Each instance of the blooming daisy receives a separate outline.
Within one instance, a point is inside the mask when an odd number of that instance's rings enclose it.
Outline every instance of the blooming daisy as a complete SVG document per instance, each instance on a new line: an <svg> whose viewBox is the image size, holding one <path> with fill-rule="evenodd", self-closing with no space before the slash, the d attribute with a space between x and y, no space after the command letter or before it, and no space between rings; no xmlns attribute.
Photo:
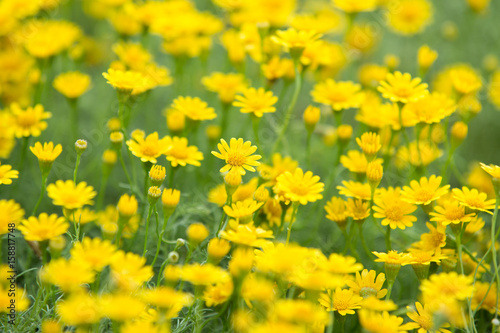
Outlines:
<svg viewBox="0 0 500 333"><path fill-rule="evenodd" d="M335 111L339 111L352 108L356 108L360 106L364 99L364 95L361 90L361 86L350 81L341 81L337 82L332 79L327 79L326 81L316 84L311 94L315 102L325 104L331 106Z"/></svg>
<svg viewBox="0 0 500 333"><path fill-rule="evenodd" d="M480 163L481 168L485 171L494 179L500 179L500 167L496 165L491 164L489 165L483 164L485 163Z"/></svg>
<svg viewBox="0 0 500 333"><path fill-rule="evenodd" d="M432 216L431 221L434 221L440 223L445 226L449 224L457 224L472 221L476 214L472 213L466 214L465 211L465 207L456 200L445 200L443 203L434 207L435 212L428 213Z"/></svg>
<svg viewBox="0 0 500 333"><path fill-rule="evenodd" d="M217 117L214 108L208 107L208 104L197 97L186 97L180 96L174 100L171 106L171 109L182 112L185 116L192 120L197 121L209 120L213 119Z"/></svg>
<svg viewBox="0 0 500 333"><path fill-rule="evenodd" d="M262 88L254 89L256 88L250 88L243 90L242 95L236 95L235 98L236 99L233 103L233 106L240 107L240 112L245 113L251 113L257 117L262 117L264 113L271 113L276 111L276 109L273 105L278 101L277 97L273 95L272 91L266 91Z"/></svg>
<svg viewBox="0 0 500 333"><path fill-rule="evenodd" d="M357 263L355 257L345 256L336 253L332 253L328 258L328 260L320 263L321 268L331 273L340 275L349 274L355 273L360 271L363 269L363 265L361 263Z"/></svg>
<svg viewBox="0 0 500 333"><path fill-rule="evenodd" d="M199 151L196 146L188 146L188 142L187 138L174 136L170 142L170 147L165 153L167 160L171 162L172 167L182 166L186 166L188 164L196 166L200 166L201 165L200 161L203 160L203 153Z"/></svg>
<svg viewBox="0 0 500 333"><path fill-rule="evenodd" d="M383 97L387 98L394 102L400 102L405 103L417 101L428 94L427 85L426 83L422 83L420 78L412 78L409 73L402 73L397 71L394 73L388 73L386 77L386 81L381 81L378 90L382 93Z"/></svg>
<svg viewBox="0 0 500 333"><path fill-rule="evenodd" d="M223 138L217 146L220 152L212 151L213 155L220 159L225 160L226 165L220 169L220 172L226 172L235 169L242 175L246 174L245 169L252 172L255 172L255 166L259 166L261 164L257 160L261 159L261 155L251 155L257 150L257 146L252 146L250 141L244 142L242 138L237 139L231 138L229 146Z"/></svg>
<svg viewBox="0 0 500 333"><path fill-rule="evenodd" d="M92 186L87 186L87 182L81 182L76 185L72 180L62 181L64 180L57 180L55 184L54 183L47 186L47 192L49 197L53 200L53 204L59 206L63 206L64 208L69 210L81 208L85 205L93 204L92 199L97 195Z"/></svg>
<svg viewBox="0 0 500 333"><path fill-rule="evenodd" d="M413 329L414 325L410 323L403 324L404 320L403 318L394 315L390 315L387 311L379 312L362 309L359 312L359 320L362 327L368 332L375 333L398 332L405 332Z"/></svg>
<svg viewBox="0 0 500 333"><path fill-rule="evenodd" d="M380 137L378 134L371 132L366 132L361 135L361 137L357 138L356 137L356 142L358 145L363 151L363 152L367 158L371 160L377 153L381 148Z"/></svg>
<svg viewBox="0 0 500 333"><path fill-rule="evenodd" d="M404 186L401 194L403 200L412 203L422 205L427 205L443 196L448 193L450 185L440 186L442 179L441 175L439 177L432 175L428 178L422 177L419 182L413 179L410 183L410 186Z"/></svg>
<svg viewBox="0 0 500 333"><path fill-rule="evenodd" d="M274 192L282 194L286 200L290 200L293 202L300 202L300 204L305 205L309 202L314 202L323 198L321 194L324 189L324 183L319 182L320 178L319 176L315 176L311 171L303 172L301 168L297 168L294 173L288 172L288 171L282 174L278 177L274 188Z"/></svg>
<svg viewBox="0 0 500 333"><path fill-rule="evenodd" d="M46 129L48 125L45 119L51 118L52 114L44 111L44 108L40 103L33 107L29 107L24 110L17 104L12 104L10 107L12 113L14 117L14 133L17 138L33 136L34 137L40 136L42 131Z"/></svg>
<svg viewBox="0 0 500 333"><path fill-rule="evenodd" d="M221 268L208 263L204 264L194 263L196 264L192 264L183 266L181 275L182 279L191 283L198 286L206 286L214 284L228 278L228 272Z"/></svg>
<svg viewBox="0 0 500 333"><path fill-rule="evenodd" d="M76 261L89 266L96 271L102 271L104 267L110 264L112 257L116 250L116 246L112 244L107 240L101 240L100 238L96 238L92 239L86 236L82 241L74 244L70 251L71 257Z"/></svg>
<svg viewBox="0 0 500 333"><path fill-rule="evenodd" d="M142 162L150 162L156 165L157 161L157 158L168 151L171 147L172 143L172 139L168 136L164 137L160 139L157 132L153 132L146 137L138 135L132 136L134 138L126 141L126 143L133 155L134 155L140 158Z"/></svg>
<svg viewBox="0 0 500 333"><path fill-rule="evenodd" d="M92 283L95 278L95 274L90 267L72 259L59 258L51 260L50 263L42 267L40 271L40 277L43 282L52 284L58 286L62 291L67 292L80 290L81 286L85 284Z"/></svg>
<svg viewBox="0 0 500 333"><path fill-rule="evenodd" d="M35 145L30 147L31 152L36 156L42 169L45 167L50 166L53 162L62 152L62 147L60 143L55 146L52 142L46 142L42 145L40 142L36 142Z"/></svg>
<svg viewBox="0 0 500 333"><path fill-rule="evenodd" d="M27 241L43 241L52 239L64 234L68 230L69 226L64 217L59 217L55 214L48 215L47 213L41 213L38 218L32 216L27 219L23 220L22 224L18 228L22 233L24 237Z"/></svg>
<svg viewBox="0 0 500 333"><path fill-rule="evenodd" d="M111 258L110 267L110 273L112 281L121 289L130 291L135 290L153 277L153 271L151 266L146 265L146 258L145 258L133 253L126 253L120 250L116 252Z"/></svg>
<svg viewBox="0 0 500 333"><path fill-rule="evenodd" d="M407 315L410 319L414 321L416 325L414 329L418 329L418 333L434 332L443 333L450 333L450 331L443 327L449 327L450 325L446 323L441 325L436 329L434 321L434 316L430 309L428 305L423 305L419 302L415 302L415 307L407 306Z"/></svg>
<svg viewBox="0 0 500 333"><path fill-rule="evenodd" d="M369 216L370 216L370 211L369 202L358 199L354 200L350 198L349 198L346 204L347 209L347 213L353 220L358 221L362 221Z"/></svg>
<svg viewBox="0 0 500 333"><path fill-rule="evenodd" d="M106 82L118 90L127 94L137 95L146 91L150 89L147 77L143 73L136 71L126 71L115 69L110 68L106 74L106 72L101 75L108 81Z"/></svg>
<svg viewBox="0 0 500 333"><path fill-rule="evenodd" d="M372 296L376 296L378 298L383 298L387 293L387 289L382 289L383 285L385 281L385 274L381 273L377 275L374 270L370 270L364 269L360 275L357 271L355 280L346 280L346 283L355 294L359 295L364 298Z"/></svg>
<svg viewBox="0 0 500 333"><path fill-rule="evenodd" d="M343 199L333 196L331 200L327 202L324 208L327 214L326 217L328 219L339 224L339 226L343 225L346 223L348 215L346 203Z"/></svg>
<svg viewBox="0 0 500 333"><path fill-rule="evenodd" d="M371 186L367 183L363 183L352 181L345 181L345 180L341 182L343 186L336 186L340 194L348 197L352 197L364 200L371 200Z"/></svg>
<svg viewBox="0 0 500 333"><path fill-rule="evenodd" d="M459 201L460 205L464 206L472 210L476 210L485 212L490 214L494 214L490 210L495 208L496 203L496 199L487 200L487 193L479 192L476 188L470 189L465 186L461 189L455 188L452 190L454 198Z"/></svg>
<svg viewBox="0 0 500 333"><path fill-rule="evenodd" d="M381 223L385 226L389 225L391 229L399 228L404 230L407 227L411 227L416 220L417 222L417 217L411 215L418 207L402 200L400 188L394 188L390 187L386 189L382 189L381 193L375 197L373 209L374 211L374 217L383 219Z"/></svg>
<svg viewBox="0 0 500 333"><path fill-rule="evenodd" d="M262 202L258 202L252 199L246 199L248 200L240 201L234 203L230 206L227 205L223 207L225 213L229 216L233 218L239 219L239 222L242 223L250 222L253 213L259 209L263 204Z"/></svg>
<svg viewBox="0 0 500 333"><path fill-rule="evenodd" d="M337 288L333 294L330 290L329 292L320 294L319 303L325 307L329 311L337 311L340 315L344 316L348 314L355 314L354 310L361 309L361 303L363 299L361 296L357 295L356 296L352 290Z"/></svg>
<svg viewBox="0 0 500 333"><path fill-rule="evenodd" d="M231 103L234 99L236 94L243 91L247 87L247 83L244 76L242 74L230 73L225 73L215 72L208 76L202 78L202 83L207 90L218 93L219 98L222 102L227 104Z"/></svg>
<svg viewBox="0 0 500 333"><path fill-rule="evenodd" d="M236 244L244 245L254 247L262 247L267 241L264 239L269 238L274 238L272 231L263 229L258 227L254 226L252 222L248 224L239 224L235 230L222 231L220 234L220 237L229 241Z"/></svg>
<svg viewBox="0 0 500 333"><path fill-rule="evenodd" d="M271 37L271 40L277 44L281 45L288 49L293 53L294 50L302 50L315 41L319 39L322 35L317 33L314 31L298 31L294 28L290 28L286 30L278 30L275 35Z"/></svg>
<svg viewBox="0 0 500 333"><path fill-rule="evenodd" d="M19 174L20 173L16 170L12 170L12 166L7 164L1 165L1 161L0 164L0 185L4 184L7 185L12 184L12 179L17 179Z"/></svg>
<svg viewBox="0 0 500 333"><path fill-rule="evenodd" d="M20 222L24 215L24 211L19 204L12 200L8 200L2 199L0 202L0 235L6 234L12 229L9 225L12 223L16 225Z"/></svg>

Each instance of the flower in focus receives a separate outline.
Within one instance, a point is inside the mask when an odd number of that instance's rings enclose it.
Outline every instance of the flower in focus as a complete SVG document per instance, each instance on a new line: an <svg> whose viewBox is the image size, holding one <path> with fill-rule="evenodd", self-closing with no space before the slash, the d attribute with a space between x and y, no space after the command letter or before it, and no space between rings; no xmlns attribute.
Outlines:
<svg viewBox="0 0 500 333"><path fill-rule="evenodd" d="M429 178L423 177L419 181L413 180L410 182L410 186L404 186L402 193L402 199L408 202L420 205L427 205L443 196L447 194L449 189L450 185L440 186L442 180L442 176L436 177L435 175L431 175Z"/></svg>
<svg viewBox="0 0 500 333"><path fill-rule="evenodd" d="M288 172L288 171L282 174L277 178L277 182L274 188L274 192L282 194L286 200L290 200L293 202L298 202L303 205L305 205L309 202L314 202L323 198L321 194L324 189L324 183L319 182L320 178L319 176L315 176L311 171L303 172L301 168L297 168L294 173Z"/></svg>
<svg viewBox="0 0 500 333"><path fill-rule="evenodd" d="M354 293L364 298L372 296L376 296L378 298L384 297L387 293L387 289L382 289L383 285L385 281L385 274L381 273L377 275L374 270L370 270L364 269L360 275L359 272L356 272L356 279L352 281L348 280L347 279L346 283Z"/></svg>
<svg viewBox="0 0 500 333"><path fill-rule="evenodd" d="M273 105L278 101L277 97L273 95L272 91L266 91L262 88L254 89L256 88L250 88L243 90L242 95L236 95L235 98L236 99L233 103L233 106L240 107L240 111L243 113L250 113L258 117L262 117L264 113L271 113L276 111L276 109Z"/></svg>
<svg viewBox="0 0 500 333"><path fill-rule="evenodd" d="M411 215L418 207L402 200L400 188L394 188L390 187L386 189L383 189L379 195L375 197L374 201L375 205L373 207L374 213L374 217L383 219L381 223L385 226L389 225L391 229L399 228L404 230L407 227L411 227L416 220L417 222L417 217Z"/></svg>
<svg viewBox="0 0 500 333"><path fill-rule="evenodd" d="M56 182L47 186L47 190L48 196L53 200L53 205L62 206L69 210L81 208L85 205L89 205L93 204L92 199L97 195L92 186L87 186L87 182L81 182L76 185L72 180L63 181L58 179Z"/></svg>
<svg viewBox="0 0 500 333"><path fill-rule="evenodd" d="M70 99L74 99L79 97L85 93L89 89L91 80L89 75L76 71L74 72L68 72L60 74L54 79L53 85L55 89L66 97Z"/></svg>
<svg viewBox="0 0 500 333"><path fill-rule="evenodd" d="M325 307L329 311L337 311L340 315L344 316L347 314L354 314L356 309L361 309L361 303L363 299L361 296L357 295L351 290L336 288L335 293L330 292L321 294L319 299L319 303Z"/></svg>
<svg viewBox="0 0 500 333"><path fill-rule="evenodd" d="M207 103L203 101L197 97L184 97L180 96L174 100L171 106L172 109L178 111L182 112L186 117L194 121L198 121L209 120L216 118L217 114L215 113L214 108L208 107Z"/></svg>
<svg viewBox="0 0 500 333"><path fill-rule="evenodd" d="M469 209L474 210L482 211L488 213L492 215L493 214L490 210L495 208L496 200L492 199L488 200L486 193L480 192L476 189L470 189L465 186L461 189L455 188L452 190L454 198L459 201L460 205L464 206Z"/></svg>
<svg viewBox="0 0 500 333"><path fill-rule="evenodd" d="M129 94L136 95L146 91L151 88L148 85L147 79L141 72L133 71L127 71L117 70L110 68L107 73L102 73L103 77L107 80L107 83L111 85L115 88L124 93Z"/></svg>
<svg viewBox="0 0 500 333"><path fill-rule="evenodd" d="M242 138L237 139L231 138L229 146L223 138L217 146L220 152L212 151L213 155L220 159L225 160L226 165L220 169L220 172L226 172L234 169L238 171L241 175L245 175L246 173L245 169L252 172L255 172L255 166L259 166L261 164L257 160L261 159L261 155L251 155L257 150L257 146L252 146L250 141L244 142Z"/></svg>
<svg viewBox="0 0 500 333"><path fill-rule="evenodd" d="M230 206L227 205L223 207L225 213L229 216L233 218L238 219L240 223L244 224L250 222L252 218L252 214L254 214L263 204L262 202L258 202L252 199L246 199L248 200L240 201L234 203Z"/></svg>
<svg viewBox="0 0 500 333"><path fill-rule="evenodd" d="M137 135L132 137L134 138L126 141L126 143L133 155L139 157L142 162L150 162L156 165L157 161L157 158L168 151L171 146L171 138L167 136L160 139L157 132L153 132L146 137Z"/></svg>
<svg viewBox="0 0 500 333"><path fill-rule="evenodd" d="M322 35L317 33L314 31L298 31L292 27L287 30L277 30L276 35L271 37L271 40L277 44L282 45L292 53L292 57L295 52L301 53L306 47L315 41L319 39Z"/></svg>
<svg viewBox="0 0 500 333"><path fill-rule="evenodd" d="M40 142L36 142L34 146L30 147L31 152L36 156L42 169L46 168L51 166L53 162L62 152L62 147L60 143L55 146L52 142L46 142L42 145Z"/></svg>
<svg viewBox="0 0 500 333"><path fill-rule="evenodd" d="M456 224L468 222L472 221L475 215L474 213L465 214L465 207L456 200L446 200L442 203L434 207L435 212L430 212L429 215L432 216L431 221L434 221L440 223L445 226L449 224Z"/></svg>

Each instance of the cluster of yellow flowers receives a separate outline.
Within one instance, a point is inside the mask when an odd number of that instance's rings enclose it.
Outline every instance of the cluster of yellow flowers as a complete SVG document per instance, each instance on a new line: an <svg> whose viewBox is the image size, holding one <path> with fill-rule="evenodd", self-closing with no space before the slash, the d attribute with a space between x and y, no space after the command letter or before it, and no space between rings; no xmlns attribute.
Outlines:
<svg viewBox="0 0 500 333"><path fill-rule="evenodd" d="M500 286L497 225L500 166L476 162L468 171L471 149L463 145L480 113L492 122L500 105L500 66L495 54L485 55L482 70L452 56L446 47L486 32L480 20L494 22L500 10L498 3L482 0L440 4L427 0L214 0L197 4L188 0L84 0L80 2L52 0L0 0L0 300L1 330L8 332L112 332L116 333L223 332L251 333L284 332L477 332L500 332ZM460 11L472 24L461 32L451 17L436 30L433 26L446 15Z"/></svg>

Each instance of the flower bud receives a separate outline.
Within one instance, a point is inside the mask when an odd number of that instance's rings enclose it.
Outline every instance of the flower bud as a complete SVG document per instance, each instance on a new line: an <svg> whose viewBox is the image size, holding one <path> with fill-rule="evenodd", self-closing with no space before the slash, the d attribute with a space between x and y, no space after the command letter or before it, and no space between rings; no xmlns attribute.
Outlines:
<svg viewBox="0 0 500 333"><path fill-rule="evenodd" d="M176 133L181 132L185 127L185 115L181 112L173 110L167 110L167 117L166 115L167 122L167 126L170 131Z"/></svg>
<svg viewBox="0 0 500 333"><path fill-rule="evenodd" d="M452 144L455 148L456 147L461 144L466 137L468 133L468 128L467 124L461 121L456 121L451 128L451 138Z"/></svg>
<svg viewBox="0 0 500 333"><path fill-rule="evenodd" d="M102 160L105 165L112 167L117 161L117 155L116 151L108 149L104 151L102 156Z"/></svg>
<svg viewBox="0 0 500 333"><path fill-rule="evenodd" d="M186 232L188 240L197 245L207 238L209 236L209 232L207 228L201 223L193 223L187 228Z"/></svg>
<svg viewBox="0 0 500 333"><path fill-rule="evenodd" d="M208 139L212 141L218 141L221 135L221 127L217 125L208 125L205 132Z"/></svg>
<svg viewBox="0 0 500 333"><path fill-rule="evenodd" d="M228 196L232 196L242 182L242 179L241 174L234 169L232 169L224 176L224 180L227 194Z"/></svg>
<svg viewBox="0 0 500 333"><path fill-rule="evenodd" d="M150 170L148 174L152 184L155 186L161 186L166 176L166 168L160 165L153 165Z"/></svg>
<svg viewBox="0 0 500 333"><path fill-rule="evenodd" d="M83 139L78 139L75 143L75 148L78 155L81 155L87 148L87 141Z"/></svg>
<svg viewBox="0 0 500 333"><path fill-rule="evenodd" d="M178 252L174 251L171 251L168 255L168 259L170 263L177 263L179 259L179 255Z"/></svg>
<svg viewBox="0 0 500 333"><path fill-rule="evenodd" d="M118 231L118 224L112 222L108 222L102 225L101 224L102 237L103 239L110 240L114 239L114 238Z"/></svg>
<svg viewBox="0 0 500 333"><path fill-rule="evenodd" d="M209 258L211 259L216 263L217 263L229 253L231 246L229 242L223 239L215 238L213 238L209 241L207 249Z"/></svg>
<svg viewBox="0 0 500 333"><path fill-rule="evenodd" d="M339 141L343 142L341 143L346 143L350 141L351 138L353 133L353 129L352 126L348 125L340 125L337 129L337 134Z"/></svg>
<svg viewBox="0 0 500 333"><path fill-rule="evenodd" d="M173 189L164 189L162 196L162 201L163 211L165 215L166 216L170 216L175 210L180 200L180 198L181 192L177 190Z"/></svg>
<svg viewBox="0 0 500 333"><path fill-rule="evenodd" d="M177 249L185 245L186 241L184 239L180 238L179 237L176 241L176 244L175 249Z"/></svg>
<svg viewBox="0 0 500 333"><path fill-rule="evenodd" d="M380 183L381 180L383 176L383 168L381 163L377 161L373 161L368 163L366 173L367 178L369 183L372 188L373 189L377 187Z"/></svg>
<svg viewBox="0 0 500 333"><path fill-rule="evenodd" d="M421 70L423 71L427 71L435 61L438 57L438 53L430 48L429 46L425 45L419 48L417 58L418 56L418 64Z"/></svg>
<svg viewBox="0 0 500 333"><path fill-rule="evenodd" d="M315 127L318 122L320 118L320 108L309 105L305 110L303 114L303 118L306 128L309 133L311 133L314 131Z"/></svg>
<svg viewBox="0 0 500 333"><path fill-rule="evenodd" d="M122 145L124 140L124 136L122 132L118 131L115 131L110 134L110 140L112 144L113 148L117 149L118 150L120 149Z"/></svg>
<svg viewBox="0 0 500 333"><path fill-rule="evenodd" d="M258 187L254 193L253 198L258 202L260 202L264 203L269 199L270 195L268 189L264 186L262 185Z"/></svg>
<svg viewBox="0 0 500 333"><path fill-rule="evenodd" d="M49 246L52 258L56 258L60 256L61 253L64 249L67 243L65 237L61 235L59 236L49 240Z"/></svg>
<svg viewBox="0 0 500 333"><path fill-rule="evenodd" d="M106 125L107 125L108 130L111 132L119 131L121 128L121 123L119 119L119 118L114 117L114 118L109 119Z"/></svg>
<svg viewBox="0 0 500 333"><path fill-rule="evenodd" d="M138 203L134 195L129 196L128 194L125 194L120 197L117 207L120 216L125 218L129 218L133 215L136 214L138 207Z"/></svg>
<svg viewBox="0 0 500 333"><path fill-rule="evenodd" d="M152 206L153 205L156 204L156 203L160 197L162 192L160 188L156 186L150 186L148 190L148 200Z"/></svg>

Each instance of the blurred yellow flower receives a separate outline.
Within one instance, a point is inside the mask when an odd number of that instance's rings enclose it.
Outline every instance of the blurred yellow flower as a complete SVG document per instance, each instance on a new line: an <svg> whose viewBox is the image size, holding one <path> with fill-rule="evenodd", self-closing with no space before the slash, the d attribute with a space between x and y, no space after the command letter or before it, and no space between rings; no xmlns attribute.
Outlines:
<svg viewBox="0 0 500 333"><path fill-rule="evenodd" d="M40 136L42 131L46 129L48 125L47 124L46 119L51 118L52 114L49 112L44 111L44 107L40 103L33 107L29 107L24 110L17 104L12 104L10 107L12 113L14 117L14 133L17 138L33 136L34 137Z"/></svg>
<svg viewBox="0 0 500 333"><path fill-rule="evenodd" d="M47 186L47 193L50 198L53 199L53 205L62 206L69 210L81 208L85 205L89 205L93 204L92 199L97 195L92 186L87 186L87 182L81 182L75 185L75 183L71 180L64 181L62 180L57 180L56 182Z"/></svg>
<svg viewBox="0 0 500 333"><path fill-rule="evenodd" d="M277 97L273 95L272 91L267 91L263 88L249 88L242 91L242 95L236 95L232 106L240 107L240 112L245 113L250 113L255 116L260 118L265 113L271 113L276 111L276 109L273 105L278 101Z"/></svg>
<svg viewBox="0 0 500 333"><path fill-rule="evenodd" d="M89 75L76 71L72 72L68 72L60 74L54 79L53 85L55 89L66 97L70 99L75 99L79 97L85 93L89 89L91 80Z"/></svg>

